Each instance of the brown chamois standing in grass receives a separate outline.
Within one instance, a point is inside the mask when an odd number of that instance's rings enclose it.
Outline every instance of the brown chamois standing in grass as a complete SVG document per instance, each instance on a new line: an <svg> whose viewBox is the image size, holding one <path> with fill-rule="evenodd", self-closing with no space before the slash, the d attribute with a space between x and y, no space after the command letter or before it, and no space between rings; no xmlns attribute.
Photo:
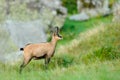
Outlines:
<svg viewBox="0 0 120 80"><path fill-rule="evenodd" d="M51 41L49 42L34 44L27 44L24 48L20 48L20 50L24 51L23 57L24 55L24 60L20 67L20 74L22 70L31 60L32 59L38 60L41 59L45 59L45 67L47 67L48 62L49 64L50 59L54 54L56 46L58 40L62 39L62 36L59 35L59 28L57 27L55 27L55 31L53 32Z"/></svg>

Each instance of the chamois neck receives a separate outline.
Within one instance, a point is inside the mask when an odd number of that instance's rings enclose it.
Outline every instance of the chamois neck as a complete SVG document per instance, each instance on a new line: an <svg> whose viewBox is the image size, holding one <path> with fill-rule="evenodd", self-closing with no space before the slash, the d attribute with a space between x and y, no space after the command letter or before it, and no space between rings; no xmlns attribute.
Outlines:
<svg viewBox="0 0 120 80"><path fill-rule="evenodd" d="M52 44L56 46L57 42L57 40L53 37L52 36L51 43Z"/></svg>

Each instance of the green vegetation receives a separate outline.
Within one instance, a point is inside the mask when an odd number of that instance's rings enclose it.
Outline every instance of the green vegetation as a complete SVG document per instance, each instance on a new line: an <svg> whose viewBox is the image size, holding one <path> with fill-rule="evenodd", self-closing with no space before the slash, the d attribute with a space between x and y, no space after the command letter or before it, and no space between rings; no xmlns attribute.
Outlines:
<svg viewBox="0 0 120 80"><path fill-rule="evenodd" d="M83 22L69 21L71 20L66 19L66 22L62 30L62 34L64 37L63 41L60 41L59 45L58 45L56 53L53 58L52 58L47 70L44 67L44 61L42 60L35 61L33 60L25 67L22 74L20 76L19 71L19 65L23 62L19 62L19 63L14 65L4 64L1 63L0 66L0 79L5 80L119 80L120 78L119 73L120 75L120 35L119 37L120 31L120 25L119 23L111 22L112 16L108 16L110 17L93 19L89 21ZM66 43L66 44L63 43L67 42ZM70 27L73 26L75 27ZM71 35L72 33L72 37Z"/></svg>
<svg viewBox="0 0 120 80"><path fill-rule="evenodd" d="M100 18L102 17L94 18L90 19L92 20L84 21L76 21L70 20L67 18L65 23L61 31L63 31L60 33L64 36L62 37L66 37L61 41L59 42L64 44L65 44L65 43L70 41L74 38L77 38L79 33L87 30L94 27L100 27L98 26L101 22L104 23L110 23L112 18L112 16L108 16L107 18L105 17Z"/></svg>
<svg viewBox="0 0 120 80"><path fill-rule="evenodd" d="M69 14L77 13L77 4L76 1L78 0L68 0L70 1L66 0L62 0L62 5L66 7L68 11ZM71 4L72 4L72 5L71 6Z"/></svg>

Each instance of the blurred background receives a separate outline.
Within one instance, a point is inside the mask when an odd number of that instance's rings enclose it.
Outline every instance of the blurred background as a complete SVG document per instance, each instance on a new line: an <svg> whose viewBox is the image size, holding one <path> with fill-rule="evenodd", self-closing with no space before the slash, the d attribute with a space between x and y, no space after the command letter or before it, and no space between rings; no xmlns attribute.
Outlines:
<svg viewBox="0 0 120 80"><path fill-rule="evenodd" d="M118 80L120 79L119 75L120 71L120 29L120 0L0 0L0 69L1 67L0 73L3 73L0 78L4 80L24 80L28 79L31 80L35 79L39 79L39 75L42 80L90 80L88 79L95 80ZM43 65L44 61L31 62L29 67L25 68L24 74L28 77L22 76L21 79L18 73L19 66L22 62L22 56L23 52L19 51L19 48L23 47L29 43L38 43L43 42L50 41L51 37L51 33L52 29L57 26L62 30L60 32L64 39L58 42L57 48L55 55L52 60L47 71L48 72L44 71ZM9 74L12 70L14 74ZM55 79L51 78L56 75ZM71 75L74 73L76 76ZM9 77L5 77L6 74ZM101 66L104 65L105 67ZM68 76L65 75L68 74Z"/></svg>

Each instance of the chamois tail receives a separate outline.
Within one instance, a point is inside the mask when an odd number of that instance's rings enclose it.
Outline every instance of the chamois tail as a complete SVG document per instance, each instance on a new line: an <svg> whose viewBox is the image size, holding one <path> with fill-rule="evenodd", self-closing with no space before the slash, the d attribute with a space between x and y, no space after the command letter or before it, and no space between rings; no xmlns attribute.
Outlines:
<svg viewBox="0 0 120 80"><path fill-rule="evenodd" d="M25 48L20 48L20 51L23 51L24 49Z"/></svg>
<svg viewBox="0 0 120 80"><path fill-rule="evenodd" d="M20 51L24 51L24 48L20 48ZM27 44L24 46L27 46L31 44L31 43Z"/></svg>

